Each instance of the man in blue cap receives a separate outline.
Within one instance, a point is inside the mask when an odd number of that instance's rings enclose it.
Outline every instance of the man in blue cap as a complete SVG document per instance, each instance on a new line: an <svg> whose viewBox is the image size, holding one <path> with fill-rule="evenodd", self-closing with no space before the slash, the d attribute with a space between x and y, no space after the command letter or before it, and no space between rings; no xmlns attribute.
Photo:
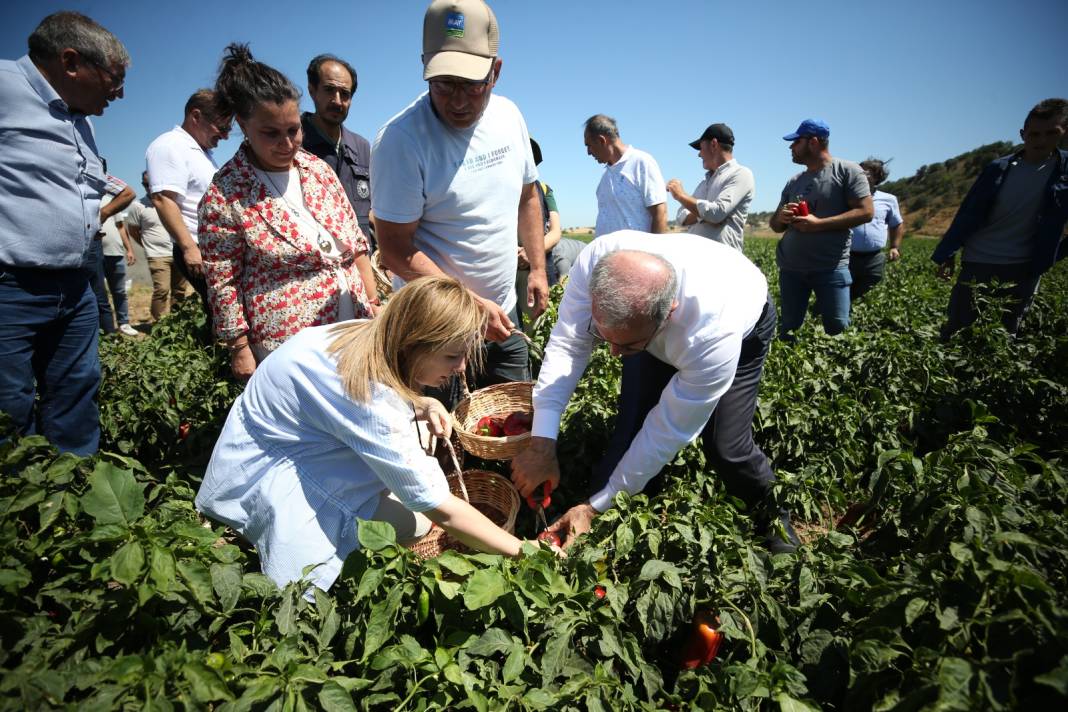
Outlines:
<svg viewBox="0 0 1068 712"><path fill-rule="evenodd" d="M850 246L850 228L870 221L874 214L869 185L863 170L858 164L832 157L829 151L829 126L821 120L805 119L796 131L783 137L790 145L793 162L805 166L805 170L791 178L783 189L779 205L769 223L775 232L785 233L777 248L777 262L780 272L781 319L779 325L780 338L792 341L794 331L802 326L811 294L815 292L817 310L821 316L825 332L831 335L839 334L848 326L850 302L849 288L852 281L849 270Z"/></svg>

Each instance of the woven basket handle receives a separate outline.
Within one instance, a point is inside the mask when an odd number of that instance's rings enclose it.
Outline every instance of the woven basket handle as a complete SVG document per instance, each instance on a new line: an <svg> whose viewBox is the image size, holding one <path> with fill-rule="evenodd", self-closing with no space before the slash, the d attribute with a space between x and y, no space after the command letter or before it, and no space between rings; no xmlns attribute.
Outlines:
<svg viewBox="0 0 1068 712"><path fill-rule="evenodd" d="M470 392L467 381L466 376L466 369L461 371L459 375L460 384L462 393L461 400L468 398L470 396Z"/></svg>
<svg viewBox="0 0 1068 712"><path fill-rule="evenodd" d="M440 438L444 443L452 461L453 466L456 470L462 494L465 500L470 504L470 498L463 478L462 469L460 465L454 448L450 440L446 438Z"/></svg>

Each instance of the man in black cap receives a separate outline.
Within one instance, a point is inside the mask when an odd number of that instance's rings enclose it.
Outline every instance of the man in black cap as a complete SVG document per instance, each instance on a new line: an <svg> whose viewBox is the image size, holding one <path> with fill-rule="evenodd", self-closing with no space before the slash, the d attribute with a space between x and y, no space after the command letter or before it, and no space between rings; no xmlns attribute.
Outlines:
<svg viewBox="0 0 1068 712"><path fill-rule="evenodd" d="M717 123L708 126L700 138L688 144L697 151L706 174L692 195L686 193L681 182L674 178L667 182L667 190L681 206L677 216L677 224L689 227L689 232L703 236L741 250L743 245L743 234L749 207L754 197L755 184L752 171L733 159L734 133L727 124Z"/></svg>

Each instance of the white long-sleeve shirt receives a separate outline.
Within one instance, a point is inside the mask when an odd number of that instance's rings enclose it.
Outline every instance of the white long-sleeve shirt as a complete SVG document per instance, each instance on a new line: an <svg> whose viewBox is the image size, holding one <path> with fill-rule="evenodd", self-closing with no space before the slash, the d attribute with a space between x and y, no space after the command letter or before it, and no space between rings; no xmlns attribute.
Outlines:
<svg viewBox="0 0 1068 712"><path fill-rule="evenodd" d="M719 166L715 171L708 171L693 193L697 203L697 222L690 226L688 231L727 245L741 251L743 246L744 229L749 208L755 194L755 182L751 170L732 159ZM677 212L677 222L680 226L690 213L684 206Z"/></svg>
<svg viewBox="0 0 1068 712"><path fill-rule="evenodd" d="M739 251L693 234L657 235L653 241L648 233L626 230L603 236L591 242L574 263L534 391L533 436L557 439L561 416L587 364L595 343L587 328L591 319L590 274L597 261L605 255L625 248L659 254L674 266L678 276L677 308L645 349L652 355L677 369L605 487L590 498L591 505L600 512L610 508L616 492L637 493L683 447L698 436L734 378L743 339L758 322L767 301L767 284L764 275Z"/></svg>

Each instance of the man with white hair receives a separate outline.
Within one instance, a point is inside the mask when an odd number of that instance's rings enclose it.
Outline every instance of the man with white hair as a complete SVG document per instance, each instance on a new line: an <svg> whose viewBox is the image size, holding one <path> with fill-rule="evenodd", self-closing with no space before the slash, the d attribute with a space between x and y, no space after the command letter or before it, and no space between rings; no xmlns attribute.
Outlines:
<svg viewBox="0 0 1068 712"><path fill-rule="evenodd" d="M701 434L704 454L731 493L756 512L757 530L772 553L793 551L798 543L787 514L772 505L775 477L765 455L752 439L752 422L763 365L775 333L776 313L762 272L737 250L694 234L669 234L650 241L648 233L627 230L597 238L580 254L572 269L534 392L534 419L531 443L512 462L512 478L523 497L532 493L547 479L555 489L561 476L555 448L561 417L597 342L608 343L614 356L635 355L638 367L624 372L620 401L621 409L605 456L592 473L590 500L572 508L550 527L569 543L588 529L593 518L611 507L617 492L652 494L663 486L658 473L687 444ZM787 540L778 534L781 521Z"/></svg>

